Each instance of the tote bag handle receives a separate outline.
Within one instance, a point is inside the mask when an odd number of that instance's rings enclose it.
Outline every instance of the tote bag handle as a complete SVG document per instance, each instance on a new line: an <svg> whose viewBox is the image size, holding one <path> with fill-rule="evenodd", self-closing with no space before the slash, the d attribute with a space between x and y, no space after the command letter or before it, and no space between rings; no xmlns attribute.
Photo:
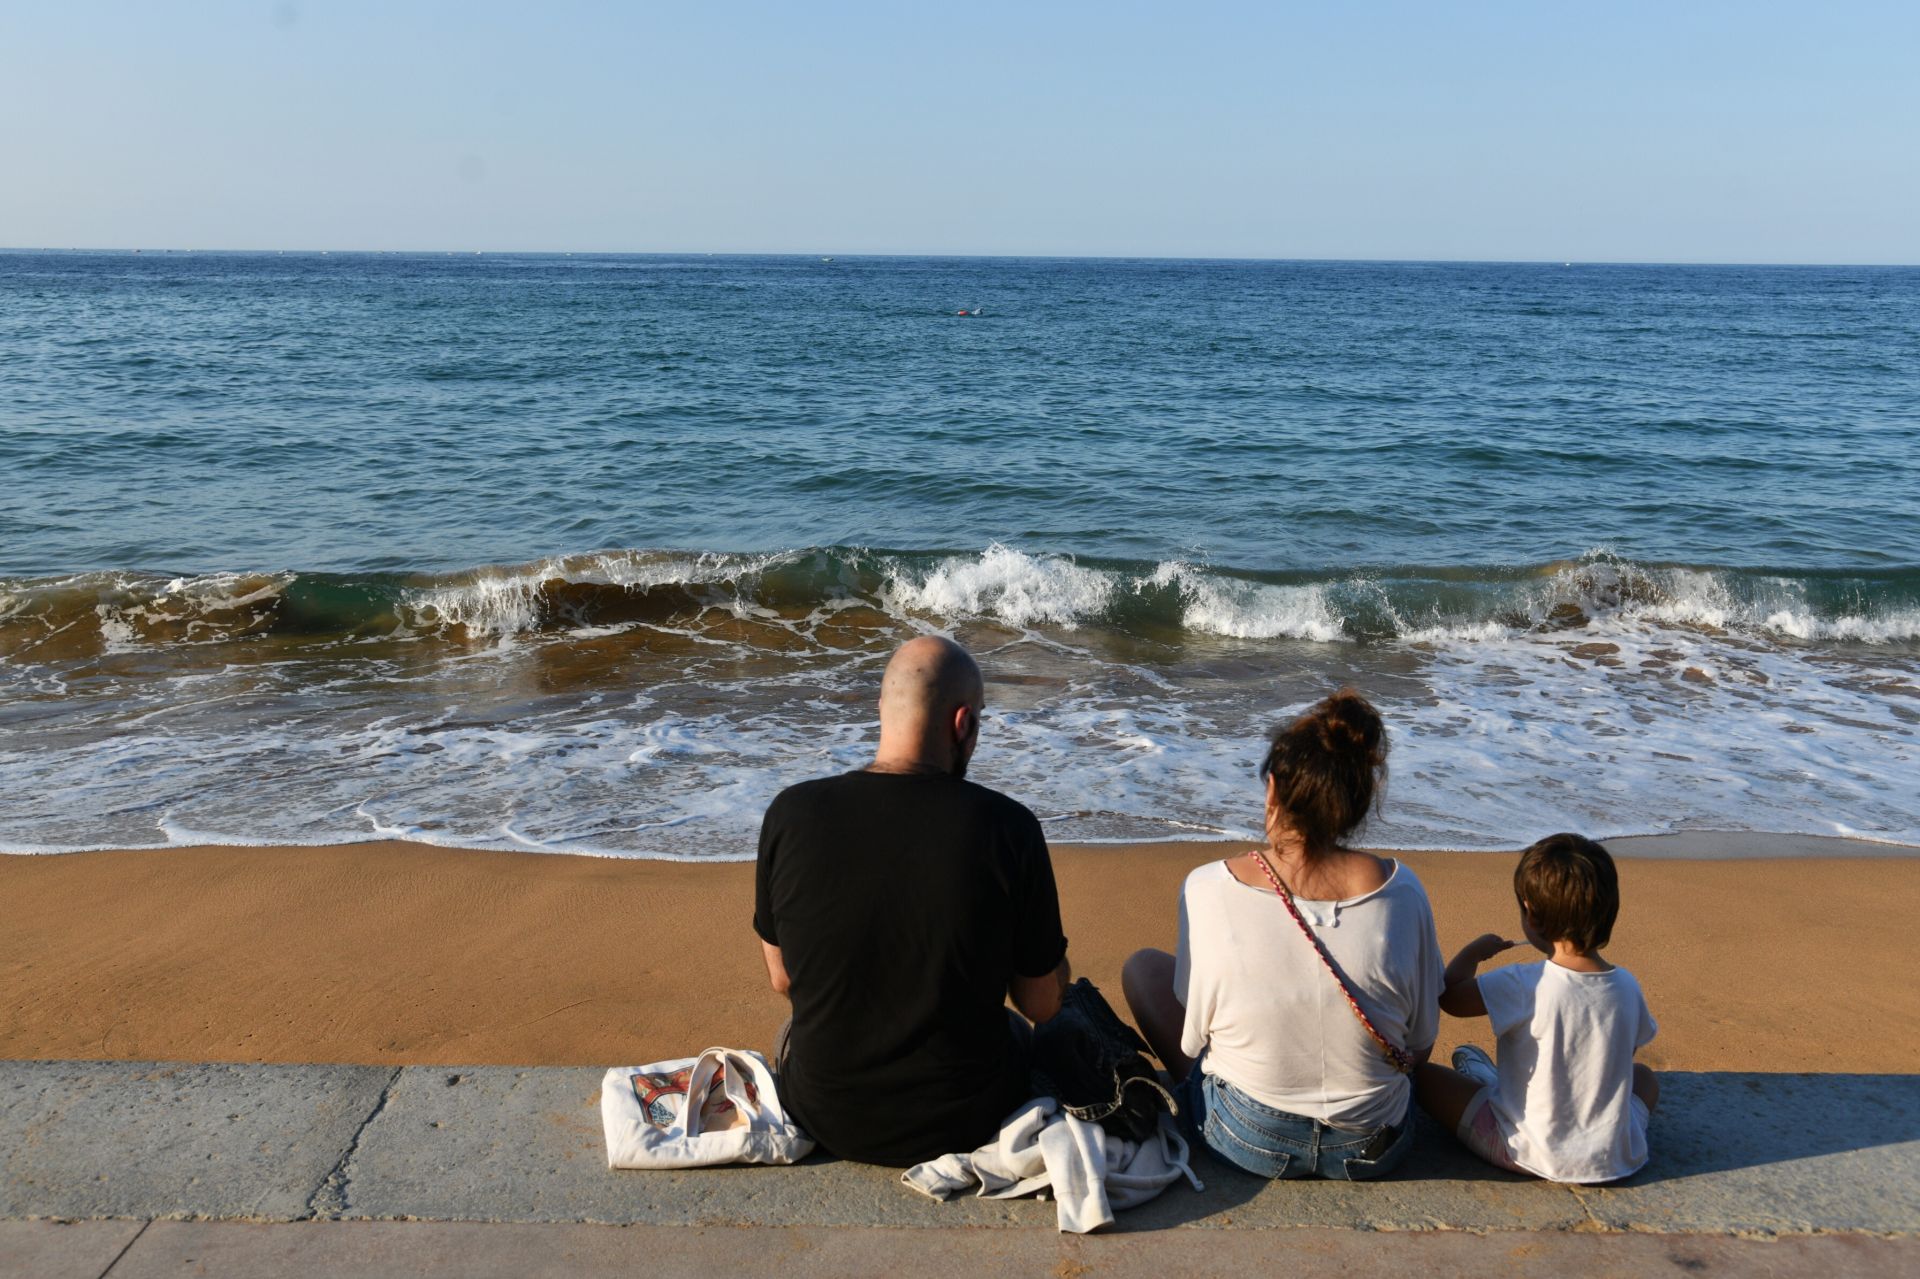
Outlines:
<svg viewBox="0 0 1920 1279"><path fill-rule="evenodd" d="M757 1055L721 1047L702 1050L689 1076L685 1128L689 1138L699 1133L704 1102L716 1071L720 1073L723 1093L736 1108L748 1117L750 1128L757 1130L779 1129L790 1125L780 1101L771 1071Z"/></svg>

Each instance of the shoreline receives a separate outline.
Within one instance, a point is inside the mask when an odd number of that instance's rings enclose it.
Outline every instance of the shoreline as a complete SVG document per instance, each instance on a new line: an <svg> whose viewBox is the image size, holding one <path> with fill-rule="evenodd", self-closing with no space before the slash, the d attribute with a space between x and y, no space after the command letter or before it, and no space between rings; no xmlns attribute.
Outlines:
<svg viewBox="0 0 1920 1279"><path fill-rule="evenodd" d="M711 1044L765 1048L783 1016L750 929L753 865L458 850L405 842L303 847L194 847L0 858L0 1058L407 1064L616 1065L690 1055ZM1656 1069L1909 1073L1920 1054L1920 987L1883 978L1910 965L1911 920L1920 910L1920 861L1868 854L1816 859L1622 857L1622 913L1607 955L1640 977L1662 1031L1641 1057ZM1174 945L1178 888L1188 869L1227 851L1217 844L1059 845L1053 855L1074 972L1091 978L1120 1009L1119 966L1134 948ZM1433 900L1444 953L1484 931L1516 932L1511 853L1403 853ZM1461 1042L1490 1042L1483 1024L1443 1018L1437 1057Z"/></svg>
<svg viewBox="0 0 1920 1279"><path fill-rule="evenodd" d="M1920 845L1855 832L1847 835L1729 830L1691 830L1594 837L1616 857L1692 860L1879 858L1920 858ZM204 837L191 842L148 845L46 846L0 847L0 861L11 858L50 858L105 853L126 855L212 848L243 850L349 848L375 845L413 847L451 853L500 853L687 865L752 863L752 854L646 854L532 847L486 848L370 834L364 838L298 844ZM1208 847L1243 848L1255 841L1209 834L1148 839L1107 839L1048 841L1052 850L1124 850L1136 848ZM1528 841L1517 842L1509 849L1428 848L1364 844L1365 850L1384 856L1491 856L1516 854Z"/></svg>

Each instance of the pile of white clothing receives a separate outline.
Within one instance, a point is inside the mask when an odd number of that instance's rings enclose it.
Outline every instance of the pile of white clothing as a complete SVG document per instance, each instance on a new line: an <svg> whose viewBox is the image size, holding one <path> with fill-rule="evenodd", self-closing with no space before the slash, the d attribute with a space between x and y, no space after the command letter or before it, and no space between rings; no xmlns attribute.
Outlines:
<svg viewBox="0 0 1920 1279"><path fill-rule="evenodd" d="M902 1182L940 1201L970 1188L981 1198L1011 1198L1050 1188L1056 1201L1058 1229L1064 1232L1085 1233L1114 1222L1114 1212L1146 1203L1183 1175L1197 1191L1205 1188L1189 1166L1189 1147L1168 1116L1162 1114L1156 1134L1141 1144L1113 1136L1098 1125L1069 1116L1052 1097L1041 1097L1024 1105L1005 1120L996 1141L969 1154L949 1154L906 1170Z"/></svg>

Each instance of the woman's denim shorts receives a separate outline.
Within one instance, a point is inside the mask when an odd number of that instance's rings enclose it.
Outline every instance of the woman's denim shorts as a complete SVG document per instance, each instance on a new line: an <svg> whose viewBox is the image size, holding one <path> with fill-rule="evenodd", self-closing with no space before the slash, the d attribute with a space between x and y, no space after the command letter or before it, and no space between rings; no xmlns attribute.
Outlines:
<svg viewBox="0 0 1920 1279"><path fill-rule="evenodd" d="M1359 1132L1335 1128L1319 1121L1278 1110L1254 1100L1224 1080L1203 1072L1198 1062L1176 1092L1189 1134L1220 1158L1255 1175L1276 1179L1317 1178L1363 1180L1383 1176L1401 1162L1412 1144L1411 1114L1400 1124Z"/></svg>

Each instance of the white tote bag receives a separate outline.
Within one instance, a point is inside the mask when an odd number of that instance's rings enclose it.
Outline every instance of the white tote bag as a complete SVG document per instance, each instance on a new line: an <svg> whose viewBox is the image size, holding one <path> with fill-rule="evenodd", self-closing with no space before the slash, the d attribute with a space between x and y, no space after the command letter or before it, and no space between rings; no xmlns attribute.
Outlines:
<svg viewBox="0 0 1920 1279"><path fill-rule="evenodd" d="M610 1168L665 1169L740 1163L791 1164L807 1156L816 1145L783 1110L769 1066L758 1052L710 1047L697 1057L608 1070L602 1085L601 1106Z"/></svg>

